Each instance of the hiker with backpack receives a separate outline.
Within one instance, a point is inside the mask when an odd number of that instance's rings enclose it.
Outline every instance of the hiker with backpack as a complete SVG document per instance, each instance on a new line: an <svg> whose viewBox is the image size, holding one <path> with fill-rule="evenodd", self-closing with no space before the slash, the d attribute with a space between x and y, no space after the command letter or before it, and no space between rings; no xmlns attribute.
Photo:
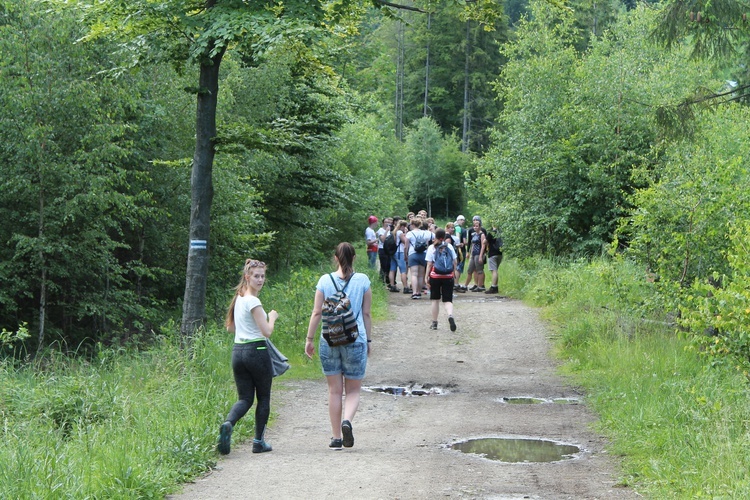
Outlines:
<svg viewBox="0 0 750 500"><path fill-rule="evenodd" d="M454 279L457 263L457 256L452 244L446 241L446 233L444 229L440 228L435 231L435 241L428 249L426 254L428 285L430 292L432 323L430 328L436 331L438 327L439 303L442 300L448 319L451 331L456 331L456 324L453 315L453 297Z"/></svg>
<svg viewBox="0 0 750 500"><path fill-rule="evenodd" d="M412 229L407 235L408 244L406 250L406 255L407 263L411 273L412 293L411 299L421 299L421 293L425 284L426 252L433 238L433 234L429 231L427 222L420 219L416 218L412 220Z"/></svg>
<svg viewBox="0 0 750 500"><path fill-rule="evenodd" d="M315 352L314 339L318 326L322 324L318 350L323 372L326 377L328 388L328 406L332 435L329 448L336 450L346 447L352 447L354 443L352 423L360 402L360 394L368 357L371 351L371 313L372 293L370 281L366 274L354 272L355 249L349 242L342 242L337 246L334 256L335 272L321 276L316 287L314 303L306 337L305 353L311 360Z"/></svg>
<svg viewBox="0 0 750 500"><path fill-rule="evenodd" d="M498 294L498 273L499 265L502 261L503 255L502 249L503 245L503 241L499 229L493 225L490 232L487 233L488 259L489 270L491 271L491 286L483 293L488 294Z"/></svg>
<svg viewBox="0 0 750 500"><path fill-rule="evenodd" d="M383 283L390 288L389 278L390 264L390 260L395 252L386 251L385 246L385 242L389 234L393 229L393 218L389 217L384 217L382 226L377 230L376 235L378 239L378 257L380 265L379 276Z"/></svg>
<svg viewBox="0 0 750 500"><path fill-rule="evenodd" d="M384 249L389 252L393 251L390 261L389 280L389 290L392 292L399 292L396 282L396 272L399 271L402 284L402 289L404 294L408 294L412 293L407 282L408 278L406 264L404 257L404 250L406 243L407 222L403 220L394 221L394 228L384 242Z"/></svg>

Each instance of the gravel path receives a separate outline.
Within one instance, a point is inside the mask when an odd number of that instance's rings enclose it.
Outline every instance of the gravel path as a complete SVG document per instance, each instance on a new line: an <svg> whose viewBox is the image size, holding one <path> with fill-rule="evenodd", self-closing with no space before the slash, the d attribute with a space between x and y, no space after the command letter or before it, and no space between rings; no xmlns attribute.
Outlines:
<svg viewBox="0 0 750 500"><path fill-rule="evenodd" d="M233 446L231 454L219 460L217 468L170 498L188 500L253 498L272 499L325 499L329 498L390 499L477 498L606 499L639 497L633 490L617 485L617 459L606 454L607 443L590 428L596 417L585 405L585 397L556 373L554 360L550 359L548 333L535 310L514 300L470 292L456 296L455 309L458 331L450 332L442 307L438 331L430 330L429 300L412 300L404 294L389 294L391 319L374 325L374 347L364 385L376 390L364 393L354 424L355 447L337 452L327 449L330 437L325 380L293 381L282 378L274 382L273 410L278 416L266 436L275 449L269 453L253 455L249 443ZM583 450L572 459L546 463L507 463L451 449L451 445L466 439L487 438L534 438L575 445ZM508 404L503 397L570 398L580 404ZM397 396L377 389L435 387L446 391L442 394Z"/></svg>

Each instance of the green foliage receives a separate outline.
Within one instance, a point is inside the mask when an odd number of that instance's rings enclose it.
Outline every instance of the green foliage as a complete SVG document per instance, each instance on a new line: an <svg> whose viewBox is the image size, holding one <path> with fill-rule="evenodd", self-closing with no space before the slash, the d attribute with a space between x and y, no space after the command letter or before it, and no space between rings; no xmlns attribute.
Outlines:
<svg viewBox="0 0 750 500"><path fill-rule="evenodd" d="M632 175L642 168L651 169L656 161L651 154L660 136L654 115L661 104L674 101L676 95L689 95L699 83L708 84L712 82L707 68L684 62L684 53L666 54L647 40L655 13L642 8L630 12L600 38L592 40L590 48L584 55L575 50L577 32L572 13L552 11L545 3L532 3L532 20L519 22L516 40L503 48L508 60L497 88L504 105L493 148L479 164L476 184L498 218L508 247L519 254L576 255L599 255L613 238L618 222L633 202L627 196L645 183L644 178Z"/></svg>
<svg viewBox="0 0 750 500"><path fill-rule="evenodd" d="M650 172L651 186L634 193L633 205L638 207L620 231L630 240L630 253L635 256L662 279L688 287L696 278L704 282L712 273L729 274L730 270L725 255L729 245L728 232L731 225L742 220L750 207L750 199L744 190L728 189L729 186L745 185L750 178L750 171L744 152L747 136L744 123L747 118L747 110L740 107L721 107L714 112L701 114L696 124L697 135L693 138L677 142L665 149L660 162L663 166Z"/></svg>
<svg viewBox="0 0 750 500"><path fill-rule="evenodd" d="M409 203L411 207L425 207L430 215L440 214L448 218L455 214L463 205L464 200L462 180L463 174L468 167L469 157L460 152L459 141L454 137L444 137L433 118L426 117L418 120L407 131L405 143L404 169L408 175L411 196Z"/></svg>
<svg viewBox="0 0 750 500"><path fill-rule="evenodd" d="M750 377L750 231L750 222L743 220L731 225L729 235L730 245L725 252L730 273L712 275L709 280L696 280L690 290L690 294L681 309L681 324L690 332L694 350L707 357L714 364L721 364L736 368L746 377Z"/></svg>

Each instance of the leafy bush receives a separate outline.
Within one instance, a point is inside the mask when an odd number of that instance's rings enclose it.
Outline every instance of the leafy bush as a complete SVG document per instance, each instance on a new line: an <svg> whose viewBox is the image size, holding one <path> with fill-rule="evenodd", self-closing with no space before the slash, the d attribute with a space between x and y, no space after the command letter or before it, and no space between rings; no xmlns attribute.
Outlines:
<svg viewBox="0 0 750 500"><path fill-rule="evenodd" d="M732 226L729 232L731 245L726 255L731 274L727 275L714 274L710 280L697 280L691 288L691 292L681 310L682 315L681 324L690 331L694 349L711 359L712 363L730 364L743 373L746 377L750 377L750 231L750 222L746 221Z"/></svg>

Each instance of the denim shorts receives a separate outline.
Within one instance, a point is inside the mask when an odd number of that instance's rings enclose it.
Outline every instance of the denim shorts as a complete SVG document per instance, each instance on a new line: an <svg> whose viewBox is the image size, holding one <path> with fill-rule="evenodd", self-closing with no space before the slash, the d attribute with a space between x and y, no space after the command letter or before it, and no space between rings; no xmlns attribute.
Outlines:
<svg viewBox="0 0 750 500"><path fill-rule="evenodd" d="M403 252L398 252L391 258L390 263L390 271L394 272L397 270L403 274L406 273L406 265Z"/></svg>
<svg viewBox="0 0 750 500"><path fill-rule="evenodd" d="M424 252L419 253L411 252L408 256L408 265L410 268L415 266L419 266L426 267L426 253Z"/></svg>
<svg viewBox="0 0 750 500"><path fill-rule="evenodd" d="M361 339L351 344L335 347L330 347L325 340L321 338L319 345L319 354L324 375L328 376L342 374L346 378L352 380L360 380L364 378L366 369L367 359L367 343Z"/></svg>

